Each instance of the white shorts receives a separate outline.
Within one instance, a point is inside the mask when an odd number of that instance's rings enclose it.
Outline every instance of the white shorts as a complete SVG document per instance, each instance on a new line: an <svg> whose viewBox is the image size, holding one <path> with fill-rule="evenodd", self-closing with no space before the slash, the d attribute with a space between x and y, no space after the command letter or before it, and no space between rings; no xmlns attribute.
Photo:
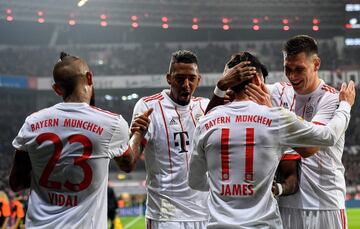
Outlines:
<svg viewBox="0 0 360 229"><path fill-rule="evenodd" d="M172 221L158 221L146 218L146 229L206 229L206 228L208 221L188 221L184 222Z"/></svg>
<svg viewBox="0 0 360 229"><path fill-rule="evenodd" d="M283 223L284 229L322 229L326 228L337 229L347 229L348 227L347 222L347 218L345 209L335 210L307 210L287 208L280 207L280 212Z"/></svg>

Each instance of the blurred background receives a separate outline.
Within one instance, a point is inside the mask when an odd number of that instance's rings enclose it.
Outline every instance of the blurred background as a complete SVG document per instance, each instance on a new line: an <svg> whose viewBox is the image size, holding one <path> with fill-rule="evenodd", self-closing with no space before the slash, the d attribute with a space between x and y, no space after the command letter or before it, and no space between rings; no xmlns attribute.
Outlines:
<svg viewBox="0 0 360 229"><path fill-rule="evenodd" d="M59 58L60 50L81 57L87 61L95 76L96 102L98 107L119 113L130 123L133 107L139 98L156 93L167 87L165 76L168 69L171 53L179 49L189 49L197 54L202 81L195 95L209 98L225 64L232 54L241 51L249 51L258 56L270 71L269 82L284 81L281 47L284 42L293 35L306 34L318 39L321 62L320 78L338 89L340 82L354 80L359 85L360 69L360 0L180 0L30 0L0 0L0 198L0 204L4 205L6 197L12 211L7 223L14 226L21 225L21 219L24 214L20 208L26 209L27 193L14 193L9 190L8 177L14 154L11 143L27 116L33 112L61 101L51 90L52 68ZM129 223L116 223L116 227L135 228L144 211L145 193L145 175L144 162L140 159L135 172L128 174L121 173L113 163L110 167L110 185L114 191L114 196L116 215L123 217L132 216ZM346 134L346 143L343 159L347 188L347 205L350 209L349 218L350 228L360 228L360 223L352 226L360 215L360 166L360 103L357 97L357 104L353 107L351 122Z"/></svg>

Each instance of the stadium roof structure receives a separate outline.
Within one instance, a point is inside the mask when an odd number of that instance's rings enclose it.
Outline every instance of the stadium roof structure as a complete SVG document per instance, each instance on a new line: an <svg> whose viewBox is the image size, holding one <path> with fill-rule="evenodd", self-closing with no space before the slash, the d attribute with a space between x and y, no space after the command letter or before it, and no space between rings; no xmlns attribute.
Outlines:
<svg viewBox="0 0 360 229"><path fill-rule="evenodd" d="M225 24L235 29L250 28L254 25L259 25L263 29L270 29L281 28L285 25L289 25L290 27L302 29L312 27L315 18L323 29L332 29L340 27L344 25L344 17L345 1L333 0L89 0L81 7L76 6L79 1L59 0L0 0L0 21L10 15L14 21L32 21L37 22L41 16L46 23L61 23L66 24L71 20L75 20L77 24L94 24L98 25L103 21L110 25L119 26L131 26L131 23L136 22L141 27L158 27L165 23L171 28L191 28L192 24L197 24L201 28L221 28Z"/></svg>

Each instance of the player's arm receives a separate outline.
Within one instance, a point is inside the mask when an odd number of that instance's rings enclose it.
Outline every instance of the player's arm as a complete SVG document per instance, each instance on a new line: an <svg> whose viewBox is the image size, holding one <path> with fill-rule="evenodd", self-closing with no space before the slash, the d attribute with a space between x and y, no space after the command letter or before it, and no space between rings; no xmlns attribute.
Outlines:
<svg viewBox="0 0 360 229"><path fill-rule="evenodd" d="M202 148L202 143L200 135L200 127L199 122L194 133L193 143L193 147L190 162L189 170L188 183L191 188L196 190L205 191L209 191L209 186L207 174L207 165L204 151Z"/></svg>
<svg viewBox="0 0 360 229"><path fill-rule="evenodd" d="M279 96L275 86L275 91L273 88L273 93L271 93L271 100L269 91L263 82L260 86L250 83L246 88L245 93L249 96L252 101L261 105L265 105L269 107L270 107L272 106L270 105L275 103L276 106L278 99L273 98L273 96ZM314 154L320 150L320 147L294 147L293 149L305 158L310 156Z"/></svg>
<svg viewBox="0 0 360 229"><path fill-rule="evenodd" d="M219 80L218 79L217 85L205 111L205 113L207 113L213 108L217 106L225 104L224 103L224 98L229 100L229 97L226 97L226 92L230 87L235 86L245 81L250 79L256 74L256 70L254 67L248 66L251 62L247 61L244 61L234 67L229 69L225 67L223 74Z"/></svg>
<svg viewBox="0 0 360 229"><path fill-rule="evenodd" d="M343 84L339 94L340 102L339 108L335 111L334 116L326 126L319 125L301 120L293 114L285 110L281 110L282 114L280 121L281 125L280 128L281 142L286 145L295 147L310 146L331 146L335 144L345 131L349 123L351 107L355 101L355 91L354 82L350 81L349 85ZM303 156L301 152L299 153Z"/></svg>
<svg viewBox="0 0 360 229"><path fill-rule="evenodd" d="M297 192L299 188L298 166L298 160L281 160L278 167L278 173L282 175L281 176L282 179L277 182L275 180L272 187L272 191L275 196L282 196L289 195L293 194Z"/></svg>
<svg viewBox="0 0 360 229"><path fill-rule="evenodd" d="M124 154L119 157L114 157L115 161L119 167L119 168L128 173L132 171L135 167L137 160L139 157L142 151L142 142L147 131L150 123L149 115L150 116L153 110L154 109L150 108L142 114L137 116L137 117L132 123L131 129L132 133L128 144L128 148Z"/></svg>
<svg viewBox="0 0 360 229"><path fill-rule="evenodd" d="M10 188L15 192L17 192L26 189L30 187L31 179L31 172L32 168L30 159L28 153L28 152L17 150L15 150L15 156L13 161L13 165L11 171L9 179Z"/></svg>

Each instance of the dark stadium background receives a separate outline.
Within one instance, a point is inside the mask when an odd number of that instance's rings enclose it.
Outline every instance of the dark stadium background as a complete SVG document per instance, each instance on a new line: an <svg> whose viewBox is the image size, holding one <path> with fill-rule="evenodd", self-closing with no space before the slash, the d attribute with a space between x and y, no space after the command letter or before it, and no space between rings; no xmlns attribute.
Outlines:
<svg viewBox="0 0 360 229"><path fill-rule="evenodd" d="M8 176L14 154L11 143L28 114L61 101L50 89L52 72L52 68L58 59L60 51L65 51L83 58L88 61L96 79L95 85L97 106L123 115L126 120L130 122L133 108L139 97L153 94L167 87L164 80L167 70L171 53L179 49L190 49L198 55L200 70L203 76L201 85L196 92L196 96L210 97L217 78L221 73L226 62L233 53L245 50L256 54L268 67L271 73L269 81L285 80L282 75L282 59L281 46L285 40L296 34L308 34L318 39L321 61L321 76L330 84L338 88L339 82L353 80L359 85L360 69L360 0L315 0L311 1L291 0L223 0L87 0L83 6L78 7L78 1L52 0L43 1L39 0L0 0L0 190L5 192L11 199L19 199L26 205L26 193L14 193L9 190ZM346 169L347 203L349 209L349 228L359 228L360 208L360 107L359 97L352 111L352 118L346 134L346 143L343 160ZM140 160L134 173L126 174L120 173L115 165L110 165L110 183L116 192L118 204L118 213L122 216L135 216L143 214L143 205L145 200L144 163ZM130 220L130 225L123 224L124 228L137 228Z"/></svg>

